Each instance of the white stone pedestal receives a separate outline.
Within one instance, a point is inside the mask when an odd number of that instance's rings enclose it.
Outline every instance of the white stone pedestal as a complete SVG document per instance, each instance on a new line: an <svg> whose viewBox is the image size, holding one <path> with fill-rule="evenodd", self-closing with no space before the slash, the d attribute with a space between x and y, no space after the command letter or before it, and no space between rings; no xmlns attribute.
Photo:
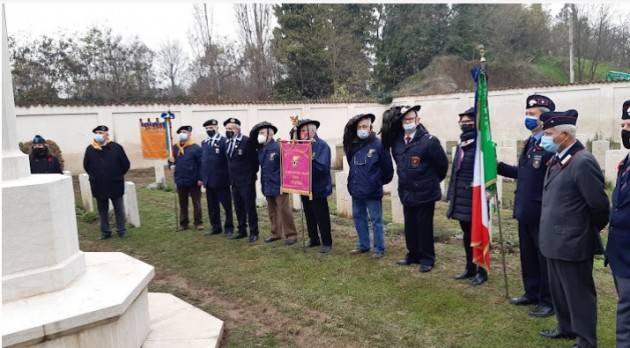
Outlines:
<svg viewBox="0 0 630 348"><path fill-rule="evenodd" d="M84 271L85 267L83 255L78 248L78 241L74 197L71 178L60 174L38 174L14 180L2 181L3 202L2 207L2 243L3 251L2 260L3 302L57 290L65 287Z"/></svg>
<svg viewBox="0 0 630 348"><path fill-rule="evenodd" d="M130 181L125 181L125 193L123 197L124 204L127 220L132 226L137 227L141 226L137 195L136 188L134 183Z"/></svg>
<svg viewBox="0 0 630 348"><path fill-rule="evenodd" d="M398 177L395 173L392 180L393 188L391 195L392 220L393 223L403 224L404 220L403 207L398 194Z"/></svg>

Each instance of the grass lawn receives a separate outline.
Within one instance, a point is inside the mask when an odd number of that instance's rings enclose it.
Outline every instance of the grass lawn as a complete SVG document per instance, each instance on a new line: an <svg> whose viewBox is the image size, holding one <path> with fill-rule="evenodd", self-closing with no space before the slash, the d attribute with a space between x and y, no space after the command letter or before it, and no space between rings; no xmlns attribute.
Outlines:
<svg viewBox="0 0 630 348"><path fill-rule="evenodd" d="M205 236L199 231L175 232L174 192L147 190L144 185L151 180L151 172L133 173L128 179L137 183L142 227L130 229L127 238L98 241L99 227L92 214L78 214L81 249L85 251L122 251L156 266L156 277L150 285L150 291L170 292L225 321L226 329L222 345L232 347L544 347L571 346L571 341L549 341L538 336L538 330L555 327L555 318L534 319L527 316L527 308L508 305L504 297L499 255L495 253L489 282L478 288L451 279L464 269L464 254L457 224L444 218L446 203L438 203L435 218L437 263L432 273L420 274L416 267L403 267L393 264L405 254L402 226L388 224L386 235L386 257L376 261L368 255L354 256L349 254L356 240L352 220L332 216L334 246L331 254L323 255L314 250L303 250L300 243L289 248L278 242L271 245L228 240L221 236ZM614 347L616 297L610 271L597 259L595 270L599 313L598 334L601 347ZM521 293L515 224L508 209L503 210L504 232L513 252L507 255L510 295L515 296ZM262 240L269 235L266 208L258 208ZM294 214L298 229L301 223L300 214ZM204 206L204 221L209 228L207 214ZM383 205L390 206L388 196ZM385 220L391 220L388 209Z"/></svg>

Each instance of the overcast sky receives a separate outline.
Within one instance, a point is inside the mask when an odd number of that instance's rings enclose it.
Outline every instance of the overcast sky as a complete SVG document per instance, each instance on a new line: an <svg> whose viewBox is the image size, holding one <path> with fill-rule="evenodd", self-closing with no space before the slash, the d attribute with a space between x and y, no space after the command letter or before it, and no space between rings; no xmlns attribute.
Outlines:
<svg viewBox="0 0 630 348"><path fill-rule="evenodd" d="M60 32L70 33L83 32L92 24L111 27L115 33L127 38L136 35L152 49L156 49L167 39L179 40L183 48L190 54L188 35L193 19L193 3L189 2L87 2L74 2L39 3L31 2L10 2L6 4L8 33L20 41L26 38L33 38L44 34L54 36ZM238 29L233 9L233 2L208 2L214 36L235 41L239 39ZM630 14L630 4L622 5L613 5L620 17L624 12L626 16ZM545 8L550 9L553 14L557 13L562 6L563 2L545 3Z"/></svg>

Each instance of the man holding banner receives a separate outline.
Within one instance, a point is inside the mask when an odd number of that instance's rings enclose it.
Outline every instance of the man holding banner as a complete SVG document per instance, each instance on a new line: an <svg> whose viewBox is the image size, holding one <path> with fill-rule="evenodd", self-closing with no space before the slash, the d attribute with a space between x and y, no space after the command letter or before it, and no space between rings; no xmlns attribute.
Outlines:
<svg viewBox="0 0 630 348"><path fill-rule="evenodd" d="M310 140L312 143L312 199L308 196L302 195L301 198L305 215L309 237L308 247L315 247L321 245L320 252L327 253L331 251L332 247L332 241L329 209L327 199L332 193L332 181L330 172L331 158L331 153L330 148L326 142L317 136L317 130L320 124L317 120L303 119L296 126L297 133L299 140Z"/></svg>
<svg viewBox="0 0 630 348"><path fill-rule="evenodd" d="M288 194L281 192L281 167L280 146L273 138L277 132L277 128L269 122L264 121L255 125L250 132L250 139L254 138L257 139L258 159L261 169L261 182L262 192L267 201L267 206L271 227L271 236L265 240L265 244L281 240L284 234L286 245L294 245L297 241L297 233L293 218L293 213L290 204L290 198Z"/></svg>

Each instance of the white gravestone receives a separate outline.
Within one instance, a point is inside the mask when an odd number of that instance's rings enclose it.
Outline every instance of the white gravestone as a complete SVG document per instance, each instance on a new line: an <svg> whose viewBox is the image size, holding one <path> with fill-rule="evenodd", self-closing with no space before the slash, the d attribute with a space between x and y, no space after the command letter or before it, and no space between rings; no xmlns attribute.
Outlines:
<svg viewBox="0 0 630 348"><path fill-rule="evenodd" d="M79 182L81 198L83 206L86 211L93 212L95 211L94 206L94 202L91 190L88 173L79 174Z"/></svg>
<svg viewBox="0 0 630 348"><path fill-rule="evenodd" d="M606 165L606 153L610 148L610 142L605 140L596 140L592 142L592 153L595 158L599 164L600 168L604 169Z"/></svg>
<svg viewBox="0 0 630 348"><path fill-rule="evenodd" d="M133 182L129 181L125 181L125 193L123 197L125 209L127 220L132 226L136 227L140 227L141 224L137 197L136 186Z"/></svg>
<svg viewBox="0 0 630 348"><path fill-rule="evenodd" d="M628 150L610 150L606 151L605 162L605 180L609 182L613 185L617 184L616 183L617 175L617 169L619 162L625 158L628 154Z"/></svg>
<svg viewBox="0 0 630 348"><path fill-rule="evenodd" d="M345 171L342 171L335 173L336 193L336 205L337 215L340 216L349 218L352 217L352 200L350 195L347 189L347 182L349 173Z"/></svg>
<svg viewBox="0 0 630 348"><path fill-rule="evenodd" d="M392 222L400 224L404 223L403 207L400 201L398 193L398 177L395 173L392 181L393 185L393 189L391 195L392 220Z"/></svg>
<svg viewBox="0 0 630 348"><path fill-rule="evenodd" d="M166 180L164 164L163 161L159 160L154 162L155 183L159 184L164 185L166 184Z"/></svg>

